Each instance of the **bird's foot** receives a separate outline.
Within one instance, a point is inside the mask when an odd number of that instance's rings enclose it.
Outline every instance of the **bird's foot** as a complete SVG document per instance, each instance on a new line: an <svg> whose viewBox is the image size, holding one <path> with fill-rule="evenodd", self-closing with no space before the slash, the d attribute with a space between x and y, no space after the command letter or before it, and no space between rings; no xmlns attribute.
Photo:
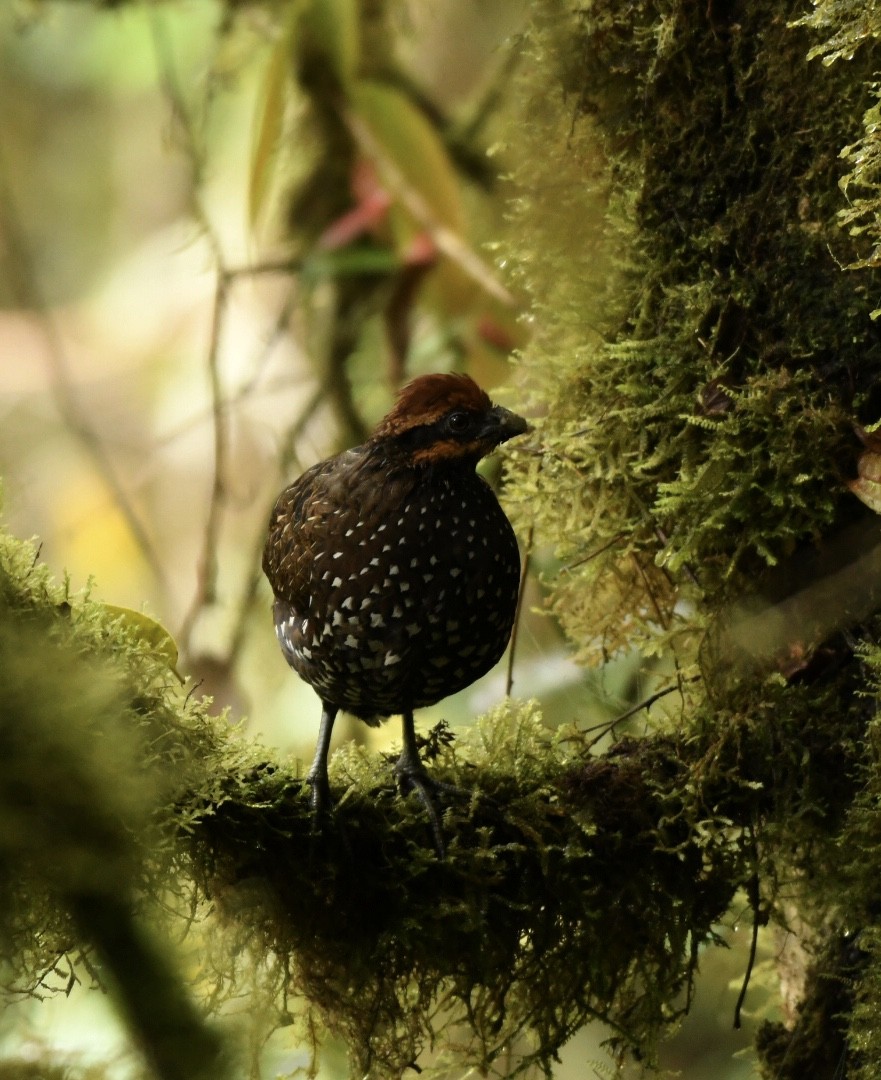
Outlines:
<svg viewBox="0 0 881 1080"><path fill-rule="evenodd" d="M435 797L439 795L448 798L455 798L469 800L473 793L455 785L434 779L420 762L414 763L403 754L395 766L395 775L399 789L403 796L415 791L429 815L436 850L439 858L445 859L446 849L443 838L441 816L438 810Z"/></svg>
<svg viewBox="0 0 881 1080"><path fill-rule="evenodd" d="M396 777L400 791L405 795L412 791L415 791L429 815L436 851L439 859L445 859L446 850L442 833L441 818L432 796L437 790L436 782L432 780L424 769L408 770L401 770L396 768Z"/></svg>

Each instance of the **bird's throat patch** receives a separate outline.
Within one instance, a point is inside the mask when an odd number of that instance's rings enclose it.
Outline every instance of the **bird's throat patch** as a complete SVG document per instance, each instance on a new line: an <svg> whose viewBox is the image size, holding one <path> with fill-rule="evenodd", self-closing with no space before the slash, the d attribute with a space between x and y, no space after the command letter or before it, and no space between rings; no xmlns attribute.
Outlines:
<svg viewBox="0 0 881 1080"><path fill-rule="evenodd" d="M481 457L486 453L486 444L482 440L476 439L465 441L451 438L436 440L424 447L413 452L411 458L412 464L427 465L454 460Z"/></svg>

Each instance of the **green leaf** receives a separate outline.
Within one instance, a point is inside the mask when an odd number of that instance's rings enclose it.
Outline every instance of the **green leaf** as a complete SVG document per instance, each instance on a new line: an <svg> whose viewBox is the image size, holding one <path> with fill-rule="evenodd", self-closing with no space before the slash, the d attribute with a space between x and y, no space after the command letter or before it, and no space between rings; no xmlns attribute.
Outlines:
<svg viewBox="0 0 881 1080"><path fill-rule="evenodd" d="M374 81L362 80L352 90L353 107L375 138L381 156L375 163L392 191L399 196L414 193L430 211L437 223L460 235L464 232L464 215L457 172L438 134L427 119L405 94L393 87ZM405 192L400 190L401 181L407 186Z"/></svg>
<svg viewBox="0 0 881 1080"><path fill-rule="evenodd" d="M248 191L249 222L253 226L262 210L269 187L280 139L290 84L291 37L292 27L289 27L272 49L258 100L256 121L254 125L255 134L251 157Z"/></svg>
<svg viewBox="0 0 881 1080"><path fill-rule="evenodd" d="M303 264L301 276L304 281L316 281L325 279L370 274L390 274L401 268L402 263L399 256L385 248L373 247L357 247L329 252L318 252L308 257Z"/></svg>
<svg viewBox="0 0 881 1080"><path fill-rule="evenodd" d="M303 12L301 25L310 49L322 57L330 67L340 87L347 91L353 84L360 61L360 37L358 0L310 0Z"/></svg>
<svg viewBox="0 0 881 1080"><path fill-rule="evenodd" d="M176 669L180 651L171 633L158 621L143 613L130 608L108 604L103 604L105 611L113 617L121 619L126 627L132 630L145 644L149 645L153 655L164 660L169 668L182 684L185 680Z"/></svg>

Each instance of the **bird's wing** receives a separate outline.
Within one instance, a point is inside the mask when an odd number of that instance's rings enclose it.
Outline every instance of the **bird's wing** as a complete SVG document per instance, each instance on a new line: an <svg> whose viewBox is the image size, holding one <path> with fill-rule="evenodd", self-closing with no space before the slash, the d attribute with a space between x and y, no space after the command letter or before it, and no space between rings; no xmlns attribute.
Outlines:
<svg viewBox="0 0 881 1080"><path fill-rule="evenodd" d="M364 455L363 448L359 447L312 466L281 493L274 507L270 520L268 537L263 556L263 567L277 599L288 602L296 613L305 615L309 605L313 568L317 557L344 535L349 516L358 516L358 493L354 482Z"/></svg>

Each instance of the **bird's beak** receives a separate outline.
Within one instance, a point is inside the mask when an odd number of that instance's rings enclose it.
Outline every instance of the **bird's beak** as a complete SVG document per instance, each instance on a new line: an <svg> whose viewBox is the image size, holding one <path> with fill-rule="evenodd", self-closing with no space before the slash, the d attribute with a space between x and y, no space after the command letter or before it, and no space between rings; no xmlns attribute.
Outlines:
<svg viewBox="0 0 881 1080"><path fill-rule="evenodd" d="M489 439L496 443L501 443L513 437L527 432L529 428L526 420L520 416L500 406L495 406L490 410L485 424L480 433L481 438Z"/></svg>

